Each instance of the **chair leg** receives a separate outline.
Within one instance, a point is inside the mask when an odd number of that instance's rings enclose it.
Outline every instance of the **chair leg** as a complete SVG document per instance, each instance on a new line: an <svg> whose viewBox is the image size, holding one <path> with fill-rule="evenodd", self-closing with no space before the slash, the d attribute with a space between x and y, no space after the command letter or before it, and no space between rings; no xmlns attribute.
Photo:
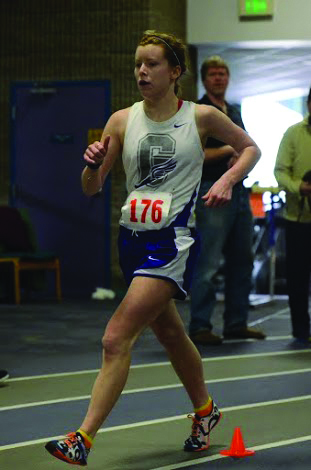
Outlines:
<svg viewBox="0 0 311 470"><path fill-rule="evenodd" d="M20 273L18 260L13 262L14 268L14 278L15 296L15 302L18 306L19 305L21 301L20 284Z"/></svg>

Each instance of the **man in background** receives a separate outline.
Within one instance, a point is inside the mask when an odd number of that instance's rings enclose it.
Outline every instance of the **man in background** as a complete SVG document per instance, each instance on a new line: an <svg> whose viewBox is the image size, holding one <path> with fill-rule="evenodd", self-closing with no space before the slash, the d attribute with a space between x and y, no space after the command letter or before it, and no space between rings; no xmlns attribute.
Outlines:
<svg viewBox="0 0 311 470"><path fill-rule="evenodd" d="M248 191L244 186L242 181L234 186L230 203L223 207L207 208L201 198L229 167L233 165L239 156L232 147L213 138L208 138L204 149L205 157L202 179L196 206L196 220L197 228L201 236L201 250L199 260L196 267L191 292L191 316L189 332L191 338L196 344L213 345L222 343L222 337L212 332L211 318L216 304L216 276L223 258L225 263L225 301L223 334L224 338L244 338L265 339L265 334L260 331L248 328L247 323L253 264L252 242L253 238L253 219L250 207ZM235 124L245 129L238 107L229 104L225 99L226 90L229 83L229 67L221 57L213 56L203 62L201 69L201 78L207 93L197 102L215 107L227 115Z"/></svg>
<svg viewBox="0 0 311 470"><path fill-rule="evenodd" d="M285 220L286 260L286 276L293 337L304 343L311 343L310 330L309 299L311 263L311 87L307 98L308 114L304 120L288 128L283 137L278 150L274 173L279 186L286 190Z"/></svg>

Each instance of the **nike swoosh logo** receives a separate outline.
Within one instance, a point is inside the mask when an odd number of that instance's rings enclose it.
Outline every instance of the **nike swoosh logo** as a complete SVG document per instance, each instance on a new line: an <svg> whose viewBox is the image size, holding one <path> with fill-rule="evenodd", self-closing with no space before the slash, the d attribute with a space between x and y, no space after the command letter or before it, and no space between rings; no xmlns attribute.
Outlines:
<svg viewBox="0 0 311 470"><path fill-rule="evenodd" d="M178 128L185 125L187 123L183 123L179 125L178 124L174 124L174 127L177 128Z"/></svg>

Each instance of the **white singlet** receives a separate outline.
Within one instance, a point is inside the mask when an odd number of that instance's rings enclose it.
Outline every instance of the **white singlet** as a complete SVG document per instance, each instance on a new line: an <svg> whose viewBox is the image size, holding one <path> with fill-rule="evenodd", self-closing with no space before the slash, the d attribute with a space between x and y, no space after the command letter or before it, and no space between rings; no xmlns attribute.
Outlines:
<svg viewBox="0 0 311 470"><path fill-rule="evenodd" d="M126 182L128 197L122 209L120 224L128 229L141 231L148 230L157 230L168 226L177 227L194 227L194 209L201 178L204 155L195 120L195 104L185 100L178 112L169 120L162 122L154 122L147 117L143 108L143 101L134 104L130 110L125 135L122 158L126 176Z"/></svg>

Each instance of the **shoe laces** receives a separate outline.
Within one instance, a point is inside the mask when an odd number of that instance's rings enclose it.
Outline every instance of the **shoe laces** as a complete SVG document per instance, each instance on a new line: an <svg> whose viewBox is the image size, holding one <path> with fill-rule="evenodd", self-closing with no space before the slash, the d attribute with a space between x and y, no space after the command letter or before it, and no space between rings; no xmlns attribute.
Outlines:
<svg viewBox="0 0 311 470"><path fill-rule="evenodd" d="M72 447L79 442L80 442L80 439L75 432L71 432L67 434L67 438L64 441L64 443L68 445L68 447Z"/></svg>
<svg viewBox="0 0 311 470"><path fill-rule="evenodd" d="M200 418L199 420L197 417L197 415L188 414L187 417L193 421L192 425L192 429L191 436L194 437L198 437L200 433L200 428L202 427L202 423Z"/></svg>

